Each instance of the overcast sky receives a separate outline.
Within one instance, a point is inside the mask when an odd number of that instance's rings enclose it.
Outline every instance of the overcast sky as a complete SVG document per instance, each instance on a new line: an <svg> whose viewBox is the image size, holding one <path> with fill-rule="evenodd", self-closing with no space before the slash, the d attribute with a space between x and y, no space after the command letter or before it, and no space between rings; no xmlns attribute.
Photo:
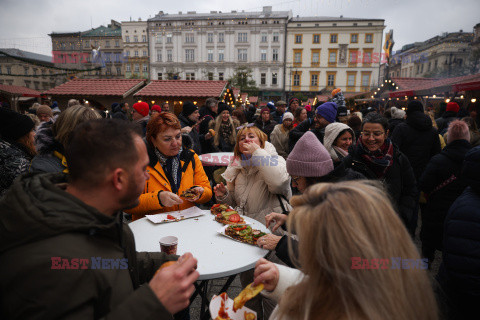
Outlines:
<svg viewBox="0 0 480 320"><path fill-rule="evenodd" d="M270 5L277 11L292 10L293 16L339 16L361 18L374 18L385 19L386 30L394 29L395 50L399 50L403 45L417 41L422 41L445 32L457 32L461 29L466 32L472 32L474 25L480 22L480 0L323 0L244 0L240 2L233 1L207 0L198 1L186 0L167 1L163 0L74 0L0 0L0 48L14 47L33 52L51 55L51 41L48 34L52 32L83 31L102 25L107 25L111 19L122 21L141 18L146 20L162 10L166 13L174 13L190 11L207 12L214 10L228 12L232 10L261 11L262 6Z"/></svg>

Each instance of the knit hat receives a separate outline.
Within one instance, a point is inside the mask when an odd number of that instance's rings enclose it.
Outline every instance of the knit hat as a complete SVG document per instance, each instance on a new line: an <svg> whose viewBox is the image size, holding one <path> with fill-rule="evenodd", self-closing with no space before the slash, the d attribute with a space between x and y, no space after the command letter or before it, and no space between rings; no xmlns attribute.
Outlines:
<svg viewBox="0 0 480 320"><path fill-rule="evenodd" d="M138 102L132 105L133 109L144 117L145 117L148 115L149 111L149 107L148 103L144 102Z"/></svg>
<svg viewBox="0 0 480 320"><path fill-rule="evenodd" d="M424 110L423 106L421 102L417 100L413 100L408 103L408 104L406 112L407 116L414 112L418 111L423 112Z"/></svg>
<svg viewBox="0 0 480 320"><path fill-rule="evenodd" d="M311 112L312 108L312 106L310 105L306 105L305 108L307 111L307 112Z"/></svg>
<svg viewBox="0 0 480 320"><path fill-rule="evenodd" d="M297 102L300 104L299 99L293 97L293 99L292 97L289 101L289 107L292 103L292 102L296 101Z"/></svg>
<svg viewBox="0 0 480 320"><path fill-rule="evenodd" d="M160 106L158 105L153 105L151 109L152 111L156 111L160 113L161 111L162 113L162 110Z"/></svg>
<svg viewBox="0 0 480 320"><path fill-rule="evenodd" d="M321 177L331 172L334 168L332 160L329 153L312 132L307 131L298 141L288 157L286 163L287 167L287 171L291 176L310 177Z"/></svg>
<svg viewBox="0 0 480 320"><path fill-rule="evenodd" d="M227 110L231 115L233 111L231 107L225 103L221 102L219 103L218 104L217 114L220 115L223 111Z"/></svg>
<svg viewBox="0 0 480 320"><path fill-rule="evenodd" d="M270 109L268 107L264 107L262 108L260 113L263 114L261 113L266 112L270 113Z"/></svg>
<svg viewBox="0 0 480 320"><path fill-rule="evenodd" d="M51 117L53 117L53 112L51 108L49 106L45 105L42 105L37 108L36 115L39 116L41 114L46 114L50 116Z"/></svg>
<svg viewBox="0 0 480 320"><path fill-rule="evenodd" d="M449 102L446 107L446 111L450 111L458 113L460 108L458 104L455 102Z"/></svg>
<svg viewBox="0 0 480 320"><path fill-rule="evenodd" d="M294 118L294 117L292 113L290 112L285 112L283 115L283 116L282 120L291 119L293 122Z"/></svg>
<svg viewBox="0 0 480 320"><path fill-rule="evenodd" d="M337 115L337 105L333 102L325 102L317 108L315 112L316 114L321 116L326 119L329 123L331 123L335 122L335 119Z"/></svg>
<svg viewBox="0 0 480 320"><path fill-rule="evenodd" d="M271 101L267 103L267 107L272 111L275 110L275 105L273 101Z"/></svg>
<svg viewBox="0 0 480 320"><path fill-rule="evenodd" d="M332 147L334 142L342 131L347 130L352 134L352 141L355 141L355 135L353 130L347 125L340 122L336 122L330 124L326 126L325 130L324 141L324 145L325 147L329 152L332 157L336 157L335 152Z"/></svg>
<svg viewBox="0 0 480 320"><path fill-rule="evenodd" d="M198 110L198 107L196 105L189 101L188 101L183 104L182 114L186 117L190 116L193 113L197 110Z"/></svg>
<svg viewBox="0 0 480 320"><path fill-rule="evenodd" d="M332 90L332 97L336 97L334 96L341 92L341 89L339 88L335 88L337 89Z"/></svg>
<svg viewBox="0 0 480 320"><path fill-rule="evenodd" d="M392 107L391 110L391 115L392 119L404 119L406 112L404 110L394 107Z"/></svg>
<svg viewBox="0 0 480 320"><path fill-rule="evenodd" d="M25 115L20 114L16 112L6 108L0 107L0 135L3 139L11 141L15 141L30 132L34 127L34 123L31 118Z"/></svg>

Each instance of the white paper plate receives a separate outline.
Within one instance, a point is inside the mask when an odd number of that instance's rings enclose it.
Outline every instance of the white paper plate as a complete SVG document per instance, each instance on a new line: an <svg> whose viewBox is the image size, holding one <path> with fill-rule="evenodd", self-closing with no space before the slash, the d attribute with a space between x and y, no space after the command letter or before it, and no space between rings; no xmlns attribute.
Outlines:
<svg viewBox="0 0 480 320"><path fill-rule="evenodd" d="M255 319L257 319L257 315L256 312L246 307L245 306L233 313L233 300L229 297L225 302L225 310L230 318L230 319L235 320L245 320L245 312L247 312L255 314ZM221 305L222 297L214 295L210 303L209 308L212 320L213 319L217 318L219 310Z"/></svg>

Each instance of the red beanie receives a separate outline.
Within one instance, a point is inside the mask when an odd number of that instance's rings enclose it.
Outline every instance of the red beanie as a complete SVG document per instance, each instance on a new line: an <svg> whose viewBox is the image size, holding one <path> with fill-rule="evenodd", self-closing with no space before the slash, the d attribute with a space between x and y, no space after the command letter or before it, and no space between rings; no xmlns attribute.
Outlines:
<svg viewBox="0 0 480 320"><path fill-rule="evenodd" d="M261 109L261 114L266 111L269 113L270 113L270 109L267 107L265 107Z"/></svg>
<svg viewBox="0 0 480 320"><path fill-rule="evenodd" d="M144 117L148 115L149 111L149 107L148 103L144 102L138 102L133 105L133 109L143 116Z"/></svg>
<svg viewBox="0 0 480 320"><path fill-rule="evenodd" d="M160 106L158 105L153 105L151 109L153 111L162 112L162 110Z"/></svg>
<svg viewBox="0 0 480 320"><path fill-rule="evenodd" d="M458 104L455 102L449 102L446 107L446 111L452 111L456 113L458 113L460 108Z"/></svg>

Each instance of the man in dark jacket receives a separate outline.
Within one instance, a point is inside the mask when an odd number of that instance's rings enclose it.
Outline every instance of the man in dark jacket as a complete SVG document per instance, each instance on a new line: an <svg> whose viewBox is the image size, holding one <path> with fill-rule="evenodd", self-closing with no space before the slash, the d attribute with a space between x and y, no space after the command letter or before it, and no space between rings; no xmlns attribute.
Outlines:
<svg viewBox="0 0 480 320"><path fill-rule="evenodd" d="M66 154L69 171L68 179L64 173L26 175L16 182L0 203L0 296L0 315L2 319L171 319L173 314L187 307L198 274L194 269L197 261L189 254L184 255L176 267L170 266L153 275L164 261L177 259L160 253L136 253L133 235L128 226L122 223L121 210L136 205L148 177L146 168L149 161L145 145L140 136L128 122L116 120L96 120L81 124L75 131Z"/></svg>
<svg viewBox="0 0 480 320"><path fill-rule="evenodd" d="M270 110L268 107L264 107L261 111L260 117L254 122L254 125L263 131L268 137L268 139L270 139L270 135L272 132L277 123L270 118Z"/></svg>
<svg viewBox="0 0 480 320"><path fill-rule="evenodd" d="M337 114L337 107L335 103L331 102L326 102L316 107L315 112L315 118L313 119L308 118L292 130L289 135L289 151L291 152L298 140L302 137L304 133L308 131L312 131L317 137L322 144L325 132L325 127L329 124L335 122Z"/></svg>
<svg viewBox="0 0 480 320"><path fill-rule="evenodd" d="M420 190L424 192L427 202L422 211L422 226L420 236L422 243L422 255L427 258L430 266L435 257L435 250L442 250L443 232L444 221L448 211L453 202L462 194L466 186L466 182L460 174L465 154L472 148L469 142L470 136L468 125L464 122L459 120L455 120L450 123L447 136L448 144L440 153L434 156L428 164L419 182Z"/></svg>
<svg viewBox="0 0 480 320"><path fill-rule="evenodd" d="M117 119L128 120L127 112L128 110L128 104L124 103L113 103L111 107L112 111L112 118Z"/></svg>
<svg viewBox="0 0 480 320"><path fill-rule="evenodd" d="M201 122L199 126L199 130L201 147L201 151L204 153L209 153L216 152L213 142L212 136L209 132L209 125L210 121L215 120L217 115L218 105L218 101L214 98L207 99L205 104L200 110L200 118Z"/></svg>
<svg viewBox="0 0 480 320"><path fill-rule="evenodd" d="M189 101L184 103L182 111L179 115L178 118L180 122L182 129L182 133L189 135L193 142L193 149L198 155L202 154L200 139L200 135L197 122L198 123L200 116L199 112L198 107L191 102Z"/></svg>
<svg viewBox="0 0 480 320"><path fill-rule="evenodd" d="M447 215L444 226L443 260L437 278L448 299L450 310L449 319L472 319L478 316L480 296L480 180L480 146L471 149L466 155L461 173L468 186L452 205Z"/></svg>
<svg viewBox="0 0 480 320"><path fill-rule="evenodd" d="M440 118L436 119L435 120L437 125L438 131L442 136L447 130L449 123L454 120L457 119L457 115L460 109L459 105L455 102L449 102L448 104L447 102L446 110Z"/></svg>
<svg viewBox="0 0 480 320"><path fill-rule="evenodd" d="M423 113L423 105L419 100L414 100L409 102L406 112L407 117L405 123L399 123L395 128L392 134L391 139L397 146L403 154L407 156L414 171L416 180L418 181L430 159L441 151L440 143L437 131L432 125L431 118Z"/></svg>
<svg viewBox="0 0 480 320"><path fill-rule="evenodd" d="M286 102L281 100L280 100L276 102L276 109L270 113L270 118L278 124L281 124L282 122L283 116L285 112L286 108Z"/></svg>

